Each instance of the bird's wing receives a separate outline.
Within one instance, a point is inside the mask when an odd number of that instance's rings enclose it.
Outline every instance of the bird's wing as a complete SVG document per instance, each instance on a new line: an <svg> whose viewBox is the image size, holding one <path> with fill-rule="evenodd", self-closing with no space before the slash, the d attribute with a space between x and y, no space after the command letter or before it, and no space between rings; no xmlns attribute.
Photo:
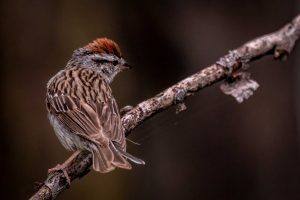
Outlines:
<svg viewBox="0 0 300 200"><path fill-rule="evenodd" d="M92 94L99 94L99 95L94 98L85 96L85 98L81 98L75 97L71 95L57 92L52 92L51 95L47 95L46 101L49 111L56 115L57 119L67 127L71 131L91 141L102 144L107 144L111 140L117 142L125 148L124 144L125 138L121 125L120 118L116 102L112 95L110 93L110 87L108 92L102 92L101 95L99 89ZM96 89L91 87L90 90L94 90ZM102 84L106 84L103 80ZM107 84L105 87L109 87Z"/></svg>

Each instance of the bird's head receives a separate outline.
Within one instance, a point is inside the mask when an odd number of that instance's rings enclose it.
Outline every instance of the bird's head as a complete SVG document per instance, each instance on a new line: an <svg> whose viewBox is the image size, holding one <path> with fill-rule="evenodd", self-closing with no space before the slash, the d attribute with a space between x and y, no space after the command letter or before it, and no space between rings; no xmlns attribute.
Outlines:
<svg viewBox="0 0 300 200"><path fill-rule="evenodd" d="M109 83L111 83L116 75L123 70L131 68L131 66L126 62L122 56L119 46L113 41L107 38L98 38L82 48L75 50L71 60L69 61L68 66L77 66L91 69L96 71Z"/></svg>

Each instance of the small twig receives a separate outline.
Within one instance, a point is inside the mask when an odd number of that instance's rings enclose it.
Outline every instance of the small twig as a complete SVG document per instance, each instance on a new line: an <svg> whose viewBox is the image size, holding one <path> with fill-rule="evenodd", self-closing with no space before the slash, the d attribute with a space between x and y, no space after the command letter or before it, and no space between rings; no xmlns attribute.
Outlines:
<svg viewBox="0 0 300 200"><path fill-rule="evenodd" d="M292 21L276 32L266 35L250 41L238 48L230 52L214 64L183 80L160 93L154 97L142 102L127 112L122 117L122 121L126 136L136 127L150 117L176 104L182 104L185 98L198 91L217 82L229 77L233 73L242 68L252 61L268 54L273 54L275 59L285 59L291 52L300 35L300 15L298 15ZM49 175L43 185L30 199L35 200L48 199L54 199L62 192L67 189L67 182L62 172L57 172ZM79 154L71 163L67 168L67 172L71 180L81 177L87 173L92 162L92 158L90 153L84 151ZM185 91L180 93L178 97L178 91Z"/></svg>

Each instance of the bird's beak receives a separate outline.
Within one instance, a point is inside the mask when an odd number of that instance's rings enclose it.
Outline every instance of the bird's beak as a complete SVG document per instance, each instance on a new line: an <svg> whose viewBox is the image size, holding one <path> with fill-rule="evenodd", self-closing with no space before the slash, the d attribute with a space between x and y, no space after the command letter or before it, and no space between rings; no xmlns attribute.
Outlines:
<svg viewBox="0 0 300 200"><path fill-rule="evenodd" d="M131 69L132 67L129 63L125 62L126 63L123 63L122 67L123 65L123 68L127 69Z"/></svg>
<svg viewBox="0 0 300 200"><path fill-rule="evenodd" d="M133 67L122 58L121 65L120 63L120 68L123 70L127 69L131 69Z"/></svg>

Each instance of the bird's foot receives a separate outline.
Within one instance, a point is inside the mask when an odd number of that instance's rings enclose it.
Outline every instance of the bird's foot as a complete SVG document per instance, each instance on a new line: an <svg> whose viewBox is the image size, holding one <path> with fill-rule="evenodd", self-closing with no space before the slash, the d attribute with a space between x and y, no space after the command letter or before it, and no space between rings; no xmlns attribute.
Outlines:
<svg viewBox="0 0 300 200"><path fill-rule="evenodd" d="M65 163L63 164L57 164L55 167L48 169L48 174L54 173L55 172L62 171L65 177L68 184L68 187L70 187L71 183L71 181L69 176L67 172L67 165L65 165Z"/></svg>
<svg viewBox="0 0 300 200"><path fill-rule="evenodd" d="M120 115L123 116L134 108L132 107L134 106L128 105L120 109Z"/></svg>

